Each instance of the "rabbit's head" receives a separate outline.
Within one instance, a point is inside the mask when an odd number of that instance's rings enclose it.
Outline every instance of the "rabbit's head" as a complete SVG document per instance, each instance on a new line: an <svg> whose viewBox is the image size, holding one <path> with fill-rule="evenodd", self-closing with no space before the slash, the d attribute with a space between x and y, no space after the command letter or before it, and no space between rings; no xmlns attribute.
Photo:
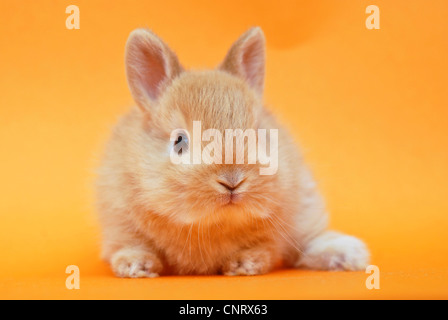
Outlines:
<svg viewBox="0 0 448 320"><path fill-rule="evenodd" d="M266 119L269 115L262 103L265 63L265 38L260 28L252 28L242 35L233 45L222 63L215 70L201 71L187 71L181 66L175 53L158 37L149 30L139 29L132 32L127 43L125 63L130 90L139 108L139 132L128 144L133 148L134 178L140 203L154 213L167 216L181 223L191 223L200 220L210 222L229 218L236 223L257 217L262 218L270 214L278 204L280 188L277 174L259 174L263 166L259 160L259 129L267 129L265 148L269 155L271 143ZM238 140L237 128L243 132L243 140ZM238 154L245 159L238 161ZM234 130L230 137L228 129Z"/></svg>

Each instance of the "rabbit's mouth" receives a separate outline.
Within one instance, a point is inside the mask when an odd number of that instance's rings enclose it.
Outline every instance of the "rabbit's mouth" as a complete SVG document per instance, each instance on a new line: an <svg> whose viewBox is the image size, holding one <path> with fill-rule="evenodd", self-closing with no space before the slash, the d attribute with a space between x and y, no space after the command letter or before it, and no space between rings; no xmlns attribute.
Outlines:
<svg viewBox="0 0 448 320"><path fill-rule="evenodd" d="M231 192L233 191L226 193L221 195L218 199L218 200L222 206L234 205L239 203L242 201L243 197L242 193L238 192Z"/></svg>

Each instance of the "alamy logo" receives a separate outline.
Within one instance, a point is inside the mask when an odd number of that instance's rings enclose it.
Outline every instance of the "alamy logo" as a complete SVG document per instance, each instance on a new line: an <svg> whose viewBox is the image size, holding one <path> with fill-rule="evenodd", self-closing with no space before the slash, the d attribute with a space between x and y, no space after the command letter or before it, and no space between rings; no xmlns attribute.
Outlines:
<svg viewBox="0 0 448 320"><path fill-rule="evenodd" d="M66 9L66 13L69 14L70 14L66 19L66 28L70 30L75 29L80 29L80 22L79 13L80 15L79 7L75 5L69 5Z"/></svg>
<svg viewBox="0 0 448 320"><path fill-rule="evenodd" d="M80 289L80 274L79 267L75 265L68 265L66 269L66 274L70 274L69 275L66 279L66 288L70 290L75 289Z"/></svg>
<svg viewBox="0 0 448 320"><path fill-rule="evenodd" d="M278 166L278 129L270 129L268 138L268 130L264 129L244 129L225 129L223 134L220 130L214 129L208 129L202 132L202 126L200 121L193 121L193 129L192 138L188 131L183 129L177 129L172 132L170 138L171 142L170 153L171 162L175 164L223 164L245 164L247 154L247 164L261 164L259 171L260 175L273 175L277 172ZM209 142L203 149L202 146L203 142ZM267 151L269 145L269 156Z"/></svg>
<svg viewBox="0 0 448 320"><path fill-rule="evenodd" d="M378 6L374 5L369 5L366 9L366 14L370 14L367 18L365 22L366 28L370 30L375 29L380 29L380 10Z"/></svg>
<svg viewBox="0 0 448 320"><path fill-rule="evenodd" d="M366 284L366 288L370 290L373 289L380 289L380 271L378 266L374 265L368 265L366 269L366 274L370 274L367 278L365 284Z"/></svg>

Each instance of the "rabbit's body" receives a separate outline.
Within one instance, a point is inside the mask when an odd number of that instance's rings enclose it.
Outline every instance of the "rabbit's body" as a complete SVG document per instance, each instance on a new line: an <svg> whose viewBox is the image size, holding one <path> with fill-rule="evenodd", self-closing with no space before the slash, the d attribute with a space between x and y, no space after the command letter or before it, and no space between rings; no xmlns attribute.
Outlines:
<svg viewBox="0 0 448 320"><path fill-rule="evenodd" d="M356 238L327 231L327 215L312 178L290 135L263 106L261 97L264 71L264 39L260 29L252 29L237 41L218 70L202 71L184 71L176 57L161 40L148 31L135 31L127 43L127 71L131 90L138 105L120 120L107 147L98 178L98 204L103 233L103 255L118 276L129 277L153 276L161 273L182 274L263 274L282 262L286 265L331 270L357 270L367 265L368 253L363 243ZM271 175L259 175L260 164L173 164L170 160L171 141L169 136L177 127L192 132L192 121L200 121L203 129L214 128L223 132L227 129L278 129L278 171Z"/></svg>

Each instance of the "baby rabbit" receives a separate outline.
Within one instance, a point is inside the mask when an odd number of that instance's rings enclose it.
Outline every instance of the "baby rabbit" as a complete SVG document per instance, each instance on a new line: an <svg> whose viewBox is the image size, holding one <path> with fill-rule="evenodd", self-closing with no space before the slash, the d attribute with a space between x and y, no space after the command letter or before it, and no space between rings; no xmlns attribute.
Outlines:
<svg viewBox="0 0 448 320"><path fill-rule="evenodd" d="M247 31L233 44L224 60L215 70L199 71L188 71L183 68L174 52L157 36L149 30L137 29L131 33L126 45L125 60L128 83L136 106L119 121L107 146L97 180L97 202L103 234L102 257L109 262L114 273L120 277L152 277L164 274L205 274L250 275L265 274L277 266L298 267L320 270L361 270L368 265L369 253L363 242L354 237L327 230L327 214L312 177L290 135L263 105L262 99L265 69L265 39L261 28L255 27ZM226 163L173 163L171 154L179 155L193 145L191 135L194 121L200 121L202 128L229 129L278 129L278 168L274 174L260 174L261 162L232 164ZM248 149L244 144L235 144L236 149Z"/></svg>

